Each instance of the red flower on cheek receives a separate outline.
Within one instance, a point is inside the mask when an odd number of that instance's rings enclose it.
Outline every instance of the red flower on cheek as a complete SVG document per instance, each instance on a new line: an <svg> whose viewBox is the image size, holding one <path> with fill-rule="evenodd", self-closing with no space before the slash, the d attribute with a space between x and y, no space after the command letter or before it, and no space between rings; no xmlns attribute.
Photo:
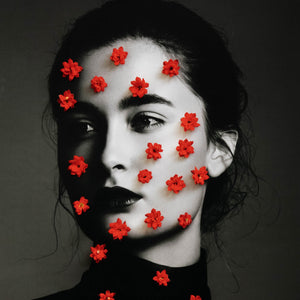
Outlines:
<svg viewBox="0 0 300 300"><path fill-rule="evenodd" d="M190 300L202 300L202 299L199 295L193 296L195 295L191 295L190 298Z"/></svg>
<svg viewBox="0 0 300 300"><path fill-rule="evenodd" d="M164 270L161 272L157 271L156 274L157 275L153 277L153 280L157 282L160 286L161 285L167 286L170 281L170 280L167 273L166 274L166 270Z"/></svg>
<svg viewBox="0 0 300 300"><path fill-rule="evenodd" d="M180 191L186 186L184 181L181 179L182 177L181 175L180 177L176 174L168 180L167 179L166 183L168 186L168 190L171 191L172 191L177 194Z"/></svg>
<svg viewBox="0 0 300 300"><path fill-rule="evenodd" d="M154 208L150 211L152 212L144 215L147 217L144 222L148 224L146 225L150 228L151 227L155 230L158 228L156 227L161 227L161 222L164 218L161 214L161 212L160 211L156 211Z"/></svg>
<svg viewBox="0 0 300 300"><path fill-rule="evenodd" d="M162 146L161 145L156 143L152 144L153 143L149 143L147 144L148 148L144 151L147 153L147 159L149 159L154 158L152 159L156 160L160 158L161 158L161 156L160 152L163 152Z"/></svg>
<svg viewBox="0 0 300 300"><path fill-rule="evenodd" d="M191 215L190 215L186 212L185 214L181 215L180 216L178 219L179 225L183 227L181 228L185 228L192 223L192 220Z"/></svg>
<svg viewBox="0 0 300 300"><path fill-rule="evenodd" d="M105 81L103 77L99 76L100 77L95 76L91 81L91 88L93 88L96 93L99 93L101 91L103 92L105 88L106 86L107 88L107 83Z"/></svg>
<svg viewBox="0 0 300 300"><path fill-rule="evenodd" d="M68 62L63 62L63 67L61 70L62 74L63 72L63 77L65 77L69 76L69 81L71 81L75 78L73 77L79 77L79 73L84 69L80 66L79 66L77 62L73 62L73 60L71 59L69 59Z"/></svg>
<svg viewBox="0 0 300 300"><path fill-rule="evenodd" d="M194 149L192 145L193 143L193 141L189 141L186 139L184 140L179 140L179 146L176 147L176 149L179 153L179 156L183 157L183 156L187 158L190 155L188 154L194 153Z"/></svg>
<svg viewBox="0 0 300 300"><path fill-rule="evenodd" d="M77 100L74 99L74 94L72 94L70 90L66 90L63 94L63 95L60 94L58 99L57 100L61 107L65 109L63 110L66 111L70 108L74 108L74 104L77 103Z"/></svg>
<svg viewBox="0 0 300 300"><path fill-rule="evenodd" d="M99 244L95 246L97 247L91 247L91 252L90 257L94 259L95 262L98 263L102 260L106 258L107 258L106 253L109 251L104 247L106 246L105 244L99 245Z"/></svg>
<svg viewBox="0 0 300 300"><path fill-rule="evenodd" d="M141 170L138 175L138 181L140 181L142 183L149 183L149 182L152 178L152 172L147 170L148 169L143 169L145 170Z"/></svg>
<svg viewBox="0 0 300 300"><path fill-rule="evenodd" d="M69 164L68 170L70 170L71 174L72 175L76 175L79 177L84 173L86 172L86 169L88 166L89 165L84 162L84 158L81 156L74 155L72 160L69 160L70 166Z"/></svg>
<svg viewBox="0 0 300 300"><path fill-rule="evenodd" d="M178 75L180 67L179 68L179 63L177 59L175 60L170 59L169 61L164 61L163 64L164 65L163 68L162 73L163 73L170 76L171 77L175 76L173 75Z"/></svg>
<svg viewBox="0 0 300 300"><path fill-rule="evenodd" d="M125 220L123 224L122 221L122 220L118 218L116 222L112 223L109 224L110 228L108 232L113 235L113 239L117 239L121 240L123 237L128 235L128 233L131 229L126 225L126 221Z"/></svg>
<svg viewBox="0 0 300 300"><path fill-rule="evenodd" d="M209 179L208 172L205 166L204 166L199 169L198 170L195 166L195 169L190 172L193 174L192 177L194 180L195 184L197 184L204 185L205 181L205 180Z"/></svg>
<svg viewBox="0 0 300 300"><path fill-rule="evenodd" d="M100 293L99 296L100 296L99 300L115 300L114 296L115 296L116 293L111 293L108 289L105 293L104 295L104 293Z"/></svg>
<svg viewBox="0 0 300 300"><path fill-rule="evenodd" d="M198 119L195 113L188 113L186 112L184 117L182 118L181 119L181 126L185 127L184 128L184 131L191 130L192 132L195 128L196 127L201 126L199 125L201 124L197 123Z"/></svg>
<svg viewBox="0 0 300 300"><path fill-rule="evenodd" d="M124 51L122 46L117 49L118 48L114 48L112 54L110 58L114 63L116 66L120 64L125 64L125 60L128 54L128 52Z"/></svg>
<svg viewBox="0 0 300 300"><path fill-rule="evenodd" d="M132 86L128 89L132 92L132 96L135 97L143 98L142 97L148 92L146 88L149 87L149 84L144 81L146 80L139 78L141 77L136 77L135 81L131 81Z"/></svg>
<svg viewBox="0 0 300 300"><path fill-rule="evenodd" d="M89 200L84 197L82 197L78 200L80 201L75 201L74 200L73 205L77 214L80 215L83 213L81 212L86 212L90 207L87 205L88 201Z"/></svg>

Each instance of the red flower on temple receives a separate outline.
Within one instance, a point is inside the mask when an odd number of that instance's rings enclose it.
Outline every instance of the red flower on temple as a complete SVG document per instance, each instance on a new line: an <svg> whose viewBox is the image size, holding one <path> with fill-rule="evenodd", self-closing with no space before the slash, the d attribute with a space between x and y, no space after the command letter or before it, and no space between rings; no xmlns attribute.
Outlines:
<svg viewBox="0 0 300 300"><path fill-rule="evenodd" d="M182 177L181 175L180 177L176 174L168 180L167 179L166 183L168 186L168 190L171 191L172 191L177 194L180 191L186 186L184 181L181 179Z"/></svg>
<svg viewBox="0 0 300 300"><path fill-rule="evenodd" d="M74 61L72 59L68 59L68 62L63 62L63 67L61 70L62 74L63 72L63 77L65 77L69 76L69 81L71 81L75 78L73 77L79 77L79 73L84 69L76 62L72 62Z"/></svg>
<svg viewBox="0 0 300 300"><path fill-rule="evenodd" d="M102 91L103 92L105 88L106 86L107 88L107 83L105 81L103 77L99 76L100 77L96 76L91 80L91 88L93 88L96 93L98 93Z"/></svg>
<svg viewBox="0 0 300 300"><path fill-rule="evenodd" d="M205 166L204 166L199 169L198 170L195 166L195 169L190 172L193 174L192 177L194 180L195 184L199 184L204 185L205 181L205 180L209 179L208 172Z"/></svg>
<svg viewBox="0 0 300 300"><path fill-rule="evenodd" d="M161 156L160 152L163 152L162 146L161 145L156 143L152 144L153 143L149 143L147 144L148 148L144 151L147 153L147 159L149 159L154 158L152 159L156 160L160 158L161 158Z"/></svg>
<svg viewBox="0 0 300 300"><path fill-rule="evenodd" d="M179 225L183 228L185 228L192 223L192 220L191 215L189 215L186 211L185 214L180 215L178 219Z"/></svg>
<svg viewBox="0 0 300 300"><path fill-rule="evenodd" d="M157 211L153 208L150 213L145 214L146 218L147 217L144 221L150 229L151 226L155 231L158 228L156 227L161 227L161 222L164 218L161 214L161 212L159 211Z"/></svg>
<svg viewBox="0 0 300 300"><path fill-rule="evenodd" d="M161 285L167 286L168 282L170 282L170 280L167 273L166 274L166 270L161 271L163 272L156 271L156 276L153 277L153 280L157 282L160 286Z"/></svg>
<svg viewBox="0 0 300 300"><path fill-rule="evenodd" d="M190 298L190 300L202 300L202 299L199 295L193 296L195 295L191 295Z"/></svg>
<svg viewBox="0 0 300 300"><path fill-rule="evenodd" d="M106 246L105 244L99 245L99 244L94 247L90 247L91 252L90 257L93 258L96 263L98 263L102 260L107 258L106 253L109 251L105 248Z"/></svg>
<svg viewBox="0 0 300 300"><path fill-rule="evenodd" d="M132 96L135 97L143 98L142 97L148 92L146 88L150 85L142 78L142 80L140 77L136 77L135 81L131 81L132 86L128 89L132 92Z"/></svg>
<svg viewBox="0 0 300 300"><path fill-rule="evenodd" d="M112 54L110 58L114 63L116 66L120 64L125 64L125 60L128 54L128 52L124 51L123 47L122 46L117 49L118 48L114 48Z"/></svg>
<svg viewBox="0 0 300 300"><path fill-rule="evenodd" d="M176 147L176 149L179 153L179 156L183 157L183 156L187 158L191 153L194 153L194 147L192 146L193 142L194 141L189 141L186 139L184 140L179 140L179 146Z"/></svg>
<svg viewBox="0 0 300 300"><path fill-rule="evenodd" d="M187 113L187 111L182 119L181 117L181 126L185 127L184 128L184 131L191 130L192 132L195 128L196 127L201 126L199 125L201 124L197 123L198 119L195 113Z"/></svg>
<svg viewBox="0 0 300 300"><path fill-rule="evenodd" d="M116 293L113 293L108 290L107 290L104 295L104 293L100 293L99 296L100 296L99 300L115 300L115 298L114 297Z"/></svg>
<svg viewBox="0 0 300 300"><path fill-rule="evenodd" d="M170 76L171 77L175 76L173 75L178 75L180 67L179 68L179 63L177 59L175 60L170 59L169 61L164 61L163 64L163 68L162 73L163 73Z"/></svg>
<svg viewBox="0 0 300 300"><path fill-rule="evenodd" d="M70 90L66 90L63 94L64 95L60 94L58 99L57 100L61 107L65 109L63 110L66 111L70 108L74 108L74 104L78 101L74 99L74 94L72 94Z"/></svg>
<svg viewBox="0 0 300 300"><path fill-rule="evenodd" d="M79 177L84 173L86 172L86 169L88 166L89 165L84 162L84 158L81 156L74 155L72 160L69 160L70 166L69 164L68 170L70 170L71 174L72 175L76 175Z"/></svg>
<svg viewBox="0 0 300 300"><path fill-rule="evenodd" d="M125 220L122 224L122 221L119 217L116 222L112 223L109 224L110 228L108 232L113 235L113 239L117 239L121 240L123 237L128 235L128 233L131 229L126 225L126 221Z"/></svg>
<svg viewBox="0 0 300 300"><path fill-rule="evenodd" d="M152 178L152 172L146 169L142 170L141 170L138 175L138 181L140 181L142 183L148 183Z"/></svg>
<svg viewBox="0 0 300 300"><path fill-rule="evenodd" d="M87 205L88 201L89 200L84 197L82 197L78 200L73 202L73 207L74 207L77 214L80 215L83 213L81 212L86 212L90 207Z"/></svg>

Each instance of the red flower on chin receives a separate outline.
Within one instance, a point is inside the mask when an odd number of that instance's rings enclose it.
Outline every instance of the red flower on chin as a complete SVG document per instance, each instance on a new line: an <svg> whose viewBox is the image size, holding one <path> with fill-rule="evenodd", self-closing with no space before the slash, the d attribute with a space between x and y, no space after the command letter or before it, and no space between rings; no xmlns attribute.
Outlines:
<svg viewBox="0 0 300 300"><path fill-rule="evenodd" d="M156 276L153 277L153 280L157 282L160 286L161 285L167 286L168 282L170 282L170 280L167 273L166 274L166 270L161 271L163 272L156 271Z"/></svg>
<svg viewBox="0 0 300 300"><path fill-rule="evenodd" d="M91 88L95 89L94 90L94 92L98 93L102 91L103 92L105 88L106 86L107 88L107 83L105 81L103 77L99 76L100 77L94 76L92 80L91 81Z"/></svg>
<svg viewBox="0 0 300 300"><path fill-rule="evenodd" d="M108 251L109 250L105 249L106 245L105 244L99 245L99 244L94 247L90 247L91 251L90 257L93 258L96 263L98 263L102 260L107 258L106 254Z"/></svg>
<svg viewBox="0 0 300 300"><path fill-rule="evenodd" d="M80 215L83 213L81 212L86 212L90 207L87 205L88 201L89 200L84 197L82 197L78 200L73 202L73 207L74 207L77 214Z"/></svg>
<svg viewBox="0 0 300 300"><path fill-rule="evenodd" d="M79 73L84 69L80 66L79 66L77 62L73 62L73 60L72 59L68 59L68 62L63 62L63 67L61 70L62 74L63 72L63 77L65 77L69 76L69 81L71 81L75 78L73 77L79 77Z"/></svg>
<svg viewBox="0 0 300 300"><path fill-rule="evenodd" d="M187 111L182 119L181 117L181 126L185 127L184 128L184 131L191 130L192 132L195 128L196 127L201 126L199 125L201 124L197 123L198 119L195 113L187 113Z"/></svg>
<svg viewBox="0 0 300 300"><path fill-rule="evenodd" d="M114 296L115 296L116 293L113 293L108 290L107 289L104 295L104 293L100 293L99 296L100 296L99 300L115 300Z"/></svg>
<svg viewBox="0 0 300 300"><path fill-rule="evenodd" d="M179 225L183 227L181 228L185 228L192 223L192 220L191 215L189 215L186 211L185 214L180 215L178 219Z"/></svg>
<svg viewBox="0 0 300 300"><path fill-rule="evenodd" d="M194 180L195 184L197 184L204 185L205 181L205 180L209 179L208 172L205 166L204 166L199 169L198 170L195 166L195 169L190 172L193 174L192 177Z"/></svg>
<svg viewBox="0 0 300 300"><path fill-rule="evenodd" d="M194 141L189 141L186 139L184 140L179 140L179 146L176 147L176 149L179 153L179 156L183 157L183 156L187 158L191 153L194 153L194 147L192 146L193 142Z"/></svg>
<svg viewBox="0 0 300 300"><path fill-rule="evenodd" d="M128 54L128 52L124 51L124 50L122 46L117 49L118 48L113 48L113 50L112 54L110 58L112 60L116 66L120 64L125 64L125 60Z"/></svg>
<svg viewBox="0 0 300 300"><path fill-rule="evenodd" d="M175 76L173 75L178 75L180 67L179 68L179 63L177 59L175 60L170 59L169 61L164 61L163 64L163 68L162 73L163 73L170 76L171 77Z"/></svg>
<svg viewBox="0 0 300 300"><path fill-rule="evenodd" d="M140 181L142 183L149 183L149 182L152 178L152 172L147 170L148 169L143 169L145 170L141 170L138 175L138 181Z"/></svg>
<svg viewBox="0 0 300 300"><path fill-rule="evenodd" d="M154 158L152 159L156 160L160 158L161 158L161 154L158 152L163 152L162 146L161 145L156 143L152 144L153 143L149 143L147 144L148 148L144 151L147 153L147 159L149 159Z"/></svg>
<svg viewBox="0 0 300 300"><path fill-rule="evenodd" d="M150 211L152 212L144 215L147 217L144 221L147 225L150 229L151 226L155 231L157 228L157 227L161 227L161 222L164 218L161 214L161 212L160 211L156 211L154 208Z"/></svg>
<svg viewBox="0 0 300 300"><path fill-rule="evenodd" d="M190 300L202 300L202 299L199 295L193 296L195 295L191 295L190 298Z"/></svg>
<svg viewBox="0 0 300 300"><path fill-rule="evenodd" d="M79 177L84 173L86 172L86 169L88 166L89 165L84 162L84 158L81 156L74 155L72 160L69 160L70 166L69 164L68 170L70 170L71 174L72 175L76 175Z"/></svg>
<svg viewBox="0 0 300 300"><path fill-rule="evenodd" d="M57 100L61 107L65 109L63 110L66 111L70 108L74 108L74 104L77 103L77 100L74 99L74 94L72 94L70 90L66 90L63 94L63 95L61 94L57 97L59 97Z"/></svg>
<svg viewBox="0 0 300 300"><path fill-rule="evenodd" d="M149 85L143 78L141 79L140 77L136 77L135 81L131 81L132 86L128 89L132 92L132 96L135 97L143 98L142 97L148 92L146 88L150 86Z"/></svg>
<svg viewBox="0 0 300 300"><path fill-rule="evenodd" d="M181 179L182 177L181 175L180 177L176 174L168 180L167 179L166 183L168 186L168 190L171 191L172 191L177 194L180 191L186 186L184 181Z"/></svg>
<svg viewBox="0 0 300 300"><path fill-rule="evenodd" d="M128 235L128 232L132 229L126 225L126 221L125 220L122 224L122 221L119 217L116 222L112 223L109 224L110 228L108 232L113 235L113 239L117 239L121 240L123 237Z"/></svg>

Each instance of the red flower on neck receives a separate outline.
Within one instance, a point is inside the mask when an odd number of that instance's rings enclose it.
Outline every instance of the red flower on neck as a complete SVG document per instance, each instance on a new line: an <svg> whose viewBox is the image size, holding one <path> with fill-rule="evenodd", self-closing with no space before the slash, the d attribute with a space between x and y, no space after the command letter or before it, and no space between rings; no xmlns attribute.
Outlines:
<svg viewBox="0 0 300 300"><path fill-rule="evenodd" d="M69 76L69 81L71 81L75 78L73 77L79 77L79 73L84 69L80 66L79 66L77 62L73 62L73 60L72 59L68 59L68 62L63 62L63 67L61 70L62 74L63 72L63 77L65 77Z"/></svg>
<svg viewBox="0 0 300 300"><path fill-rule="evenodd" d="M162 73L163 73L170 76L171 77L175 76L173 75L178 75L180 67L179 68L179 63L177 59L175 60L170 59L169 61L164 61L163 64L163 68Z"/></svg>
<svg viewBox="0 0 300 300"><path fill-rule="evenodd" d="M107 290L104 295L104 293L100 293L99 296L100 296L99 300L115 300L115 298L114 297L116 293L113 293L108 290Z"/></svg>
<svg viewBox="0 0 300 300"><path fill-rule="evenodd" d="M191 153L194 153L194 147L192 146L193 142L194 141L189 141L186 139L184 140L179 140L179 146L176 147L176 149L179 153L179 156L183 157L183 156L187 158Z"/></svg>
<svg viewBox="0 0 300 300"><path fill-rule="evenodd" d="M208 172L205 166L204 166L199 169L198 170L195 166L195 169L190 172L193 174L192 177L194 180L195 184L197 184L204 185L205 181L205 180L209 179Z"/></svg>
<svg viewBox="0 0 300 300"><path fill-rule="evenodd" d="M81 212L86 212L90 207L87 205L88 201L89 200L84 197L82 197L78 200L73 202L73 207L74 207L77 214L80 215L83 213Z"/></svg>
<svg viewBox="0 0 300 300"><path fill-rule="evenodd" d="M187 111L182 119L181 117L181 126L185 127L184 128L184 131L191 130L192 132L195 128L196 127L201 126L199 125L201 124L197 123L198 119L195 113L187 113Z"/></svg>
<svg viewBox="0 0 300 300"><path fill-rule="evenodd" d="M156 227L161 227L161 222L164 218L161 214L161 212L159 211L157 211L153 208L150 213L145 214L146 218L147 217L144 221L150 229L151 226L155 231L158 228Z"/></svg>
<svg viewBox="0 0 300 300"><path fill-rule="evenodd" d="M191 295L190 298L190 300L202 300L202 299L199 295L193 296L195 295Z"/></svg>
<svg viewBox="0 0 300 300"><path fill-rule="evenodd" d="M149 159L154 158L152 159L156 160L160 158L161 158L161 156L160 152L163 152L162 146L161 145L156 143L152 144L153 143L149 143L147 144L148 148L144 151L147 153L147 159Z"/></svg>
<svg viewBox="0 0 300 300"><path fill-rule="evenodd" d="M156 271L156 276L153 277L153 280L157 282L160 286L161 285L167 286L170 281L170 280L167 273L166 274L166 270L161 271L163 272Z"/></svg>
<svg viewBox="0 0 300 300"><path fill-rule="evenodd" d="M108 232L113 235L113 239L117 239L121 240L123 237L128 235L128 233L131 229L126 225L126 221L125 220L122 224L122 220L118 218L116 222L112 223L109 224L110 228Z"/></svg>
<svg viewBox="0 0 300 300"><path fill-rule="evenodd" d="M152 178L152 172L147 170L148 169L143 169L145 170L141 170L138 175L138 181L140 181L142 183L149 183L149 182Z"/></svg>
<svg viewBox="0 0 300 300"><path fill-rule="evenodd" d="M183 227L181 228L185 228L192 223L192 220L191 215L189 215L186 211L185 214L180 215L180 217L178 219L179 225Z"/></svg>
<svg viewBox="0 0 300 300"><path fill-rule="evenodd" d="M106 86L107 88L107 83L105 81L103 77L99 76L100 77L95 76L91 81L91 88L93 88L96 93L98 93L102 91L103 92L105 88Z"/></svg>
<svg viewBox="0 0 300 300"><path fill-rule="evenodd" d="M72 175L76 175L79 177L84 173L86 172L86 169L88 166L89 165L84 162L84 158L81 156L74 155L72 160L69 160L70 166L69 164L68 170L70 170L71 174Z"/></svg>
<svg viewBox="0 0 300 300"><path fill-rule="evenodd" d="M96 263L98 263L102 260L107 258L106 254L108 251L109 250L105 249L106 245L105 244L99 245L99 244L94 247L90 247L91 252L90 257L93 258Z"/></svg>
<svg viewBox="0 0 300 300"><path fill-rule="evenodd" d="M132 96L135 97L143 98L142 97L148 92L146 88L149 87L149 84L144 81L146 80L139 78L141 77L136 77L135 81L131 81L132 86L128 89L132 92Z"/></svg>
<svg viewBox="0 0 300 300"><path fill-rule="evenodd" d="M166 183L168 186L168 190L171 191L172 191L177 194L180 191L186 186L184 181L181 179L182 177L181 175L180 177L176 174L168 180L167 179Z"/></svg>
<svg viewBox="0 0 300 300"><path fill-rule="evenodd" d="M74 94L72 94L70 90L66 90L63 94L64 95L60 94L58 99L57 100L61 107L65 109L63 110L66 111L70 108L74 108L74 104L78 101L74 99Z"/></svg>
<svg viewBox="0 0 300 300"><path fill-rule="evenodd" d="M112 54L110 58L114 63L116 66L120 64L125 64L125 60L128 54L128 52L124 51L122 46L117 49L118 48L114 48Z"/></svg>

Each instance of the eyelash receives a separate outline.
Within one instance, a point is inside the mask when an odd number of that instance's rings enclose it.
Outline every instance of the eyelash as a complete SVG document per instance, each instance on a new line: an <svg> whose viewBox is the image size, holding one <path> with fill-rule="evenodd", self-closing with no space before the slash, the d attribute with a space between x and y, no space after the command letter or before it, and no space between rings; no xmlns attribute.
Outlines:
<svg viewBox="0 0 300 300"><path fill-rule="evenodd" d="M143 112L137 114L130 120L129 124L132 130L133 130L139 133L142 133L150 131L155 128L158 127L159 127L165 124L165 121L159 118L152 116L147 113Z"/></svg>

